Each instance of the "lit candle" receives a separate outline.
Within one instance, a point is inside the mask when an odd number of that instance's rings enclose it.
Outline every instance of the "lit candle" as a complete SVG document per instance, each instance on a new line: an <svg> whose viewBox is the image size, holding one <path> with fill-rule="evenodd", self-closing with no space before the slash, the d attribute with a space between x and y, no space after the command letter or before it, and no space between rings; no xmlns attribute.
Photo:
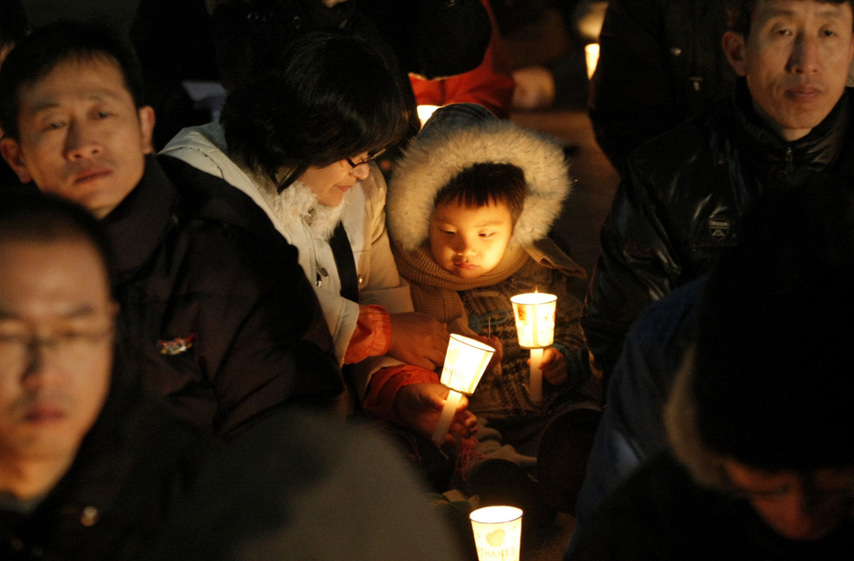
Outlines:
<svg viewBox="0 0 854 561"><path fill-rule="evenodd" d="M469 395L473 393L491 358L494 353L495 349L476 340L456 334L451 334L441 377L441 383L449 388L449 394L442 411L439 421L431 439L439 445L444 441L459 402L463 393Z"/></svg>
<svg viewBox="0 0 854 561"><path fill-rule="evenodd" d="M520 555L523 510L510 506L489 506L471 511L470 516L479 561L519 561Z"/></svg>
<svg viewBox="0 0 854 561"><path fill-rule="evenodd" d="M520 347L530 349L531 355L529 394L532 400L538 403L542 398L542 373L541 366L543 354L543 349L553 343L556 312L557 296L544 293L528 293L512 296L511 301L513 306L518 338Z"/></svg>
<svg viewBox="0 0 854 561"><path fill-rule="evenodd" d="M592 79L594 73L598 62L600 47L598 43L591 43L584 46L585 56L588 79Z"/></svg>

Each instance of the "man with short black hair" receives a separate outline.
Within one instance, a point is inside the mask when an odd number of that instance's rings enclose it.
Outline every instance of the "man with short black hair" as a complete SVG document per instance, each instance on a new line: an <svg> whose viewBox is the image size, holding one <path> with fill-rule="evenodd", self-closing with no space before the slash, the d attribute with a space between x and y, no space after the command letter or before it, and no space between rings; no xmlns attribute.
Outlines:
<svg viewBox="0 0 854 561"><path fill-rule="evenodd" d="M142 374L121 352L121 337L116 336L115 319L118 308L111 294L108 244L96 220L84 209L60 198L32 194L0 195L0 558L111 561L134 559L150 545L164 518L190 488L207 450L203 434L144 387Z"/></svg>
<svg viewBox="0 0 854 561"><path fill-rule="evenodd" d="M344 389L332 348L331 337L315 297L298 264L296 250L285 241L251 199L217 179L172 158L157 159L151 153L154 110L142 104L142 85L134 53L106 27L65 21L38 28L13 50L0 72L0 122L7 134L0 142L2 154L24 182L31 180L42 190L80 203L101 220L116 256L116 294L120 306L119 321L152 386L202 426L221 436L233 435L282 404L330 405Z"/></svg>
<svg viewBox="0 0 854 561"><path fill-rule="evenodd" d="M608 382L629 327L649 304L706 272L724 248L738 244L741 217L749 206L769 192L791 189L822 173L833 172L854 180L854 139L852 135L852 98L845 86L854 51L854 17L851 0L729 0L730 29L722 37L723 51L738 77L733 98L723 100L696 117L647 142L634 152L601 232L602 251L588 293L582 325L592 353Z"/></svg>

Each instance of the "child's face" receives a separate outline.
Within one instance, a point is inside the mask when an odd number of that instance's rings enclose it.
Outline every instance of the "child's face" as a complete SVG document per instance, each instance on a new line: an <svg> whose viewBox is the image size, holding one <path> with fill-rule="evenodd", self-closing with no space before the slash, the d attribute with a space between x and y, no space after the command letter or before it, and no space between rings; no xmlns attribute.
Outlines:
<svg viewBox="0 0 854 561"><path fill-rule="evenodd" d="M492 201L489 205L478 208L466 206L457 201L437 205L431 219L430 240L432 256L442 268L464 279L476 279L489 272L496 267L501 260L512 234L513 222L509 209L505 203Z"/></svg>

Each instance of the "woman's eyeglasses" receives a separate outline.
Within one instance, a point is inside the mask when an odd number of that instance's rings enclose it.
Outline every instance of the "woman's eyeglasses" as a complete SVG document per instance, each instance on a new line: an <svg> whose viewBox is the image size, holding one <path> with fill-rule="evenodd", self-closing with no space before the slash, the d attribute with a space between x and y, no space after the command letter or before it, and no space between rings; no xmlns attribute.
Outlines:
<svg viewBox="0 0 854 561"><path fill-rule="evenodd" d="M369 164L371 162L375 160L385 152L387 148L384 148L369 152L366 158L355 163L350 157L345 158L346 162L352 167L350 168L355 168L361 165Z"/></svg>

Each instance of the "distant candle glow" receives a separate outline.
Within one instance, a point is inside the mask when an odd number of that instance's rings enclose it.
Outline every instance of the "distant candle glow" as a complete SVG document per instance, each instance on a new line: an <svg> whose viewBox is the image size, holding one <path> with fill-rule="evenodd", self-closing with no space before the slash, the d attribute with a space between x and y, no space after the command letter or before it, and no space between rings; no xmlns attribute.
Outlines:
<svg viewBox="0 0 854 561"><path fill-rule="evenodd" d="M440 106L434 105L417 105L417 111L422 127L426 122L432 115Z"/></svg>
<svg viewBox="0 0 854 561"><path fill-rule="evenodd" d="M599 53L600 47L598 43L590 43L584 47L588 79L592 79L594 73L598 63Z"/></svg>

